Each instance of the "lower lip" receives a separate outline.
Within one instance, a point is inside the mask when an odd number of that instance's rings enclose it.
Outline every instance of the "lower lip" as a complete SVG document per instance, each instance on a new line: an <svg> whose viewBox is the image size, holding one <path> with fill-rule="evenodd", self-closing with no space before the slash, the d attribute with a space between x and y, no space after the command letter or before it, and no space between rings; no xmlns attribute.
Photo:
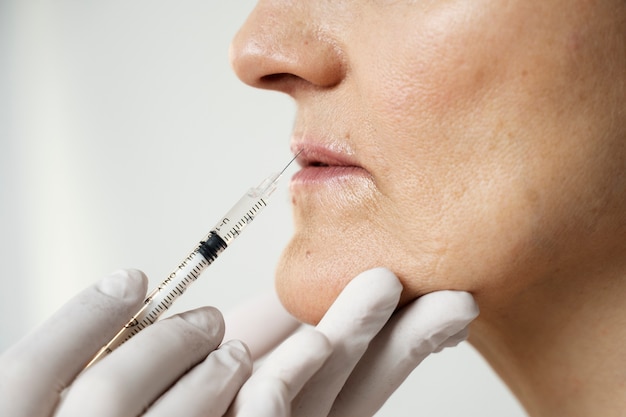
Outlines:
<svg viewBox="0 0 626 417"><path fill-rule="evenodd" d="M292 177L291 184L292 187L303 186L327 186L334 183L348 181L356 179L371 178L370 174L363 168L355 166L309 166L303 168Z"/></svg>

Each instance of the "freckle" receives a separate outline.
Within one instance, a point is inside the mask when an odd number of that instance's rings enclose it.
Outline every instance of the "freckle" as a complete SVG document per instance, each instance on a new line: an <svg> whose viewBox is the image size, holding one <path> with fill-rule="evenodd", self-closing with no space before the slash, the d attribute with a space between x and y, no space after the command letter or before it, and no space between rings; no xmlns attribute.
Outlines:
<svg viewBox="0 0 626 417"><path fill-rule="evenodd" d="M532 203L536 203L539 199L539 193L535 190L528 190L526 193L526 197L529 202Z"/></svg>
<svg viewBox="0 0 626 417"><path fill-rule="evenodd" d="M474 82L476 85L480 85L483 84L486 78L486 75L484 70L480 69L474 73Z"/></svg>
<svg viewBox="0 0 626 417"><path fill-rule="evenodd" d="M522 77L526 77L528 75L528 71L527 70L523 70L521 73L521 74Z"/></svg>

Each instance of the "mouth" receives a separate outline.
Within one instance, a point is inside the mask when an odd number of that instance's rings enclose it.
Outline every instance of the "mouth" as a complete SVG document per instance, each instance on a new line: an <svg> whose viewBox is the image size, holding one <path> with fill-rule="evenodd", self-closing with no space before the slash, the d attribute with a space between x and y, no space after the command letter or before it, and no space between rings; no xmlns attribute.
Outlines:
<svg viewBox="0 0 626 417"><path fill-rule="evenodd" d="M345 146L306 142L296 142L292 144L292 151L297 154L296 161L301 168L292 179L292 186L305 185L327 185L332 181L343 180L356 177L370 177L369 172L357 161L355 153Z"/></svg>

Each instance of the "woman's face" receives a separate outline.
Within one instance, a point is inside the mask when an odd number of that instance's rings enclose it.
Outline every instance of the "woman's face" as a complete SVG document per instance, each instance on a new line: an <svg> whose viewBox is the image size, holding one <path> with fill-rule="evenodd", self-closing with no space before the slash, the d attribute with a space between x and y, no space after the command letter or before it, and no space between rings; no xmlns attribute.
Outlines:
<svg viewBox="0 0 626 417"><path fill-rule="evenodd" d="M277 290L288 309L305 321L316 322L349 280L369 267L386 266L399 275L405 287L403 302L439 288L473 291L483 310L500 308L517 293L540 281L581 273L623 250L625 229L626 107L626 2L619 0L424 0L420 1L366 0L261 0L235 39L231 51L233 65L240 78L251 85L285 92L295 98L298 108L291 145L302 166L291 182L296 231L282 258L277 271Z"/></svg>

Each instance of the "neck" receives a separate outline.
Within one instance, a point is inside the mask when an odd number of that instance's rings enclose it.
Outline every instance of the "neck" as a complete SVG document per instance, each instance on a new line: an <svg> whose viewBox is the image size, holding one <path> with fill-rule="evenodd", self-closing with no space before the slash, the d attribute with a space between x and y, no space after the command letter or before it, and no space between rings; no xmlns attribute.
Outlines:
<svg viewBox="0 0 626 417"><path fill-rule="evenodd" d="M510 387L531 416L623 416L626 409L626 356L623 351L626 341L626 311L624 297L626 293L626 272L613 270L598 272L591 277L553 278L529 288L509 299L506 307L481 309L481 316L473 325L470 340Z"/></svg>

